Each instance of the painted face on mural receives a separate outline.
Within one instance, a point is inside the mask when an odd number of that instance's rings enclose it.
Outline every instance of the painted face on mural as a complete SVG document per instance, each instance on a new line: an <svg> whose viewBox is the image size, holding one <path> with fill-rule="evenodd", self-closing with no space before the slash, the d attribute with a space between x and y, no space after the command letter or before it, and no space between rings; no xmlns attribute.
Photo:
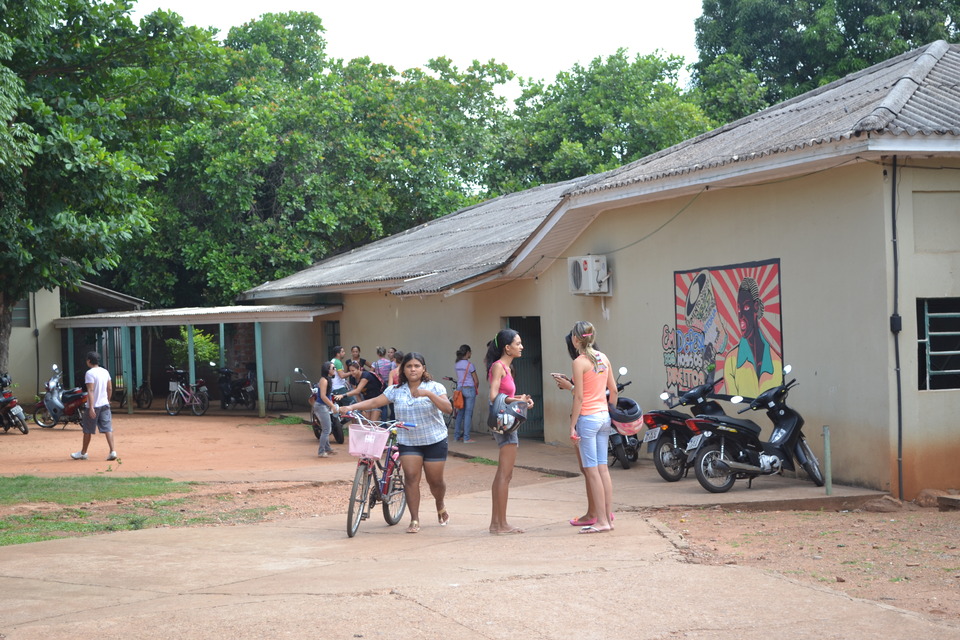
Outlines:
<svg viewBox="0 0 960 640"><path fill-rule="evenodd" d="M758 329L758 309L752 296L748 291L740 290L738 297L738 316L741 335L748 339L756 334Z"/></svg>

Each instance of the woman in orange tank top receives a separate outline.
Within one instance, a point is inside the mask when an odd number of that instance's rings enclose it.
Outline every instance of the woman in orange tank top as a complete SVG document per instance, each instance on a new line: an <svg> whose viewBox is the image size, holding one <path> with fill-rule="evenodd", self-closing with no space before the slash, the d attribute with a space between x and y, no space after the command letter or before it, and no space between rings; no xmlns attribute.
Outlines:
<svg viewBox="0 0 960 640"><path fill-rule="evenodd" d="M580 533L600 533L612 530L612 485L607 463L608 442L612 431L608 407L608 403L616 404L618 398L615 379L612 372L613 368L607 357L595 349L595 329L589 322L581 321L575 324L570 337L579 354L573 363L574 400L571 414L570 437L578 447L591 503L597 507L597 524L581 528Z"/></svg>

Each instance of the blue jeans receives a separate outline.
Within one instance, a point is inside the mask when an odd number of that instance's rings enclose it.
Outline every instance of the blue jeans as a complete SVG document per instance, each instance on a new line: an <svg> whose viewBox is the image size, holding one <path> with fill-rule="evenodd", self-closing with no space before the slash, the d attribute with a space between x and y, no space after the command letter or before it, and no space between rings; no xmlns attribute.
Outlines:
<svg viewBox="0 0 960 640"><path fill-rule="evenodd" d="M607 455L609 443L609 438L613 431L611 425L609 413L605 411L596 414L582 415L578 418L576 426L577 433L580 437L579 445L582 466L585 468L598 466L607 464Z"/></svg>
<svg viewBox="0 0 960 640"><path fill-rule="evenodd" d="M332 451L329 441L332 429L331 415L328 407L322 401L318 400L313 405L312 413L319 419L321 426L321 435L319 441L318 453L328 452Z"/></svg>
<svg viewBox="0 0 960 640"><path fill-rule="evenodd" d="M476 388L472 386L465 386L460 388L464 398L464 408L458 411L455 420L455 440L461 438L464 440L469 440L474 408L477 394Z"/></svg>

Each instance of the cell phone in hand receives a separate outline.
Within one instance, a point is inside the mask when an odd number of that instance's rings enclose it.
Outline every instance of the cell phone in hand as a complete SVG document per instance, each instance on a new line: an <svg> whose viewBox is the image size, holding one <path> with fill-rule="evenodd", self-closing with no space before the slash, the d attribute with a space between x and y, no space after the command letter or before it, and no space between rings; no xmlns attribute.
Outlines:
<svg viewBox="0 0 960 640"><path fill-rule="evenodd" d="M563 379L569 381L570 381L570 379L567 375L559 373L551 373L550 375L556 379Z"/></svg>

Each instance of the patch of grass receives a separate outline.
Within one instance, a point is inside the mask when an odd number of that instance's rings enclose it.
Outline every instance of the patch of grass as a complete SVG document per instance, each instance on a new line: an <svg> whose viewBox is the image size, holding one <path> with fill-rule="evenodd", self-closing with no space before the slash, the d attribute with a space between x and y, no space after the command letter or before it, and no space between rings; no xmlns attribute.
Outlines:
<svg viewBox="0 0 960 640"><path fill-rule="evenodd" d="M270 425L285 424L289 425L298 424L303 424L302 419L296 416L284 416L286 417L274 418L266 424Z"/></svg>
<svg viewBox="0 0 960 640"><path fill-rule="evenodd" d="M174 493L188 493L193 490L189 483L175 482L167 478L150 477L138 478L122 478L99 476L44 478L23 475L4 479L0 484L0 504L17 504L35 502L47 502L64 505L72 505L85 502L144 497Z"/></svg>
<svg viewBox="0 0 960 640"><path fill-rule="evenodd" d="M474 457L467 460L469 462L487 465L493 466L497 466L498 462L487 458L479 457Z"/></svg>

